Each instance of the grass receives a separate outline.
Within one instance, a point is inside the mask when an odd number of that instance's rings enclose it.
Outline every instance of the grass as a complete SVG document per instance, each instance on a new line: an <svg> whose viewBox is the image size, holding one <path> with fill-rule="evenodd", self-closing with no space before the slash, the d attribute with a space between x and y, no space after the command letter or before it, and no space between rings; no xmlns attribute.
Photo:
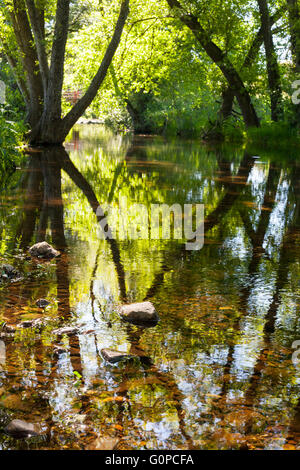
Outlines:
<svg viewBox="0 0 300 470"><path fill-rule="evenodd" d="M292 127L287 124L283 123L263 123L260 128L252 128L247 131L247 142L251 145L258 145L262 148L277 149L288 149L286 148L295 149L300 148L300 132L296 127Z"/></svg>

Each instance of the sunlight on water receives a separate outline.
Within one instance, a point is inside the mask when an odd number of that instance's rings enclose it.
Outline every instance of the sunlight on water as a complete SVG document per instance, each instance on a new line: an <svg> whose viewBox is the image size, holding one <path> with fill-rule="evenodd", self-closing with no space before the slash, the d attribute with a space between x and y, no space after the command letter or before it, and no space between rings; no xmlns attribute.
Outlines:
<svg viewBox="0 0 300 470"><path fill-rule="evenodd" d="M43 436L19 441L0 433L0 448L5 449L40 448L93 449L98 437L117 437L119 449L281 449L288 445L300 449L300 371L292 362L292 342L300 339L299 307L300 303L300 215L299 165L293 160L260 150L260 159L252 158L259 153L250 149L210 148L196 142L149 137L118 136L96 126L80 126L70 137L65 149L50 149L28 156L25 166L10 178L6 193L0 193L1 264L12 264L21 275L14 282L1 275L0 292L0 428L14 418L41 424ZM109 202L117 209L120 195L132 203L153 204L206 204L205 245L201 251L187 252L181 240L118 240L113 244L99 239L96 214L97 205ZM134 326L121 320L117 308L122 303L140 302L146 299L154 303L161 321L152 328ZM45 239L63 254L52 262L36 262L28 257L28 249L34 243ZM134 355L133 359L114 365L104 362L101 348L109 348ZM74 334L59 336L54 330L66 326L76 327ZM20 322L44 319L42 327L20 327ZM51 303L43 310L35 302L42 297ZM17 328L10 334L6 326ZM112 214L110 224L117 223Z"/></svg>

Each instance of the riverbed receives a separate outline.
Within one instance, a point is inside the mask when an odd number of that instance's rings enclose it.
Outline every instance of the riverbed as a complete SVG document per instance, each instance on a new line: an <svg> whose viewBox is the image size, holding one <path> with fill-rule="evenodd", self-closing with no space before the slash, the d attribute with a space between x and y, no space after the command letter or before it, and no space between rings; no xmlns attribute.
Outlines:
<svg viewBox="0 0 300 470"><path fill-rule="evenodd" d="M238 146L214 146L191 140L146 136L116 135L100 126L77 126L63 148L48 148L30 153L0 191L0 264L11 264L22 274L16 281L4 280L0 283L0 323L16 329L14 334L2 334L0 341L0 429L15 418L39 425L40 435L19 440L0 432L0 449L184 449L300 449L300 366L297 354L300 344L299 310L300 304L300 169L296 150L260 149ZM126 238L117 230L113 244L100 236L97 209L108 204L118 210L120 199L149 208L153 204L205 204L204 246L198 250L186 250L185 239ZM119 305L145 301L152 301L161 319L152 327L133 325L122 320L118 313ZM27 254L31 245L44 240L60 251L61 256L51 261L34 260ZM104 347L128 353L135 358L114 365L107 363L100 352ZM76 334L58 336L54 331L65 326L76 327ZM43 328L19 328L20 323L43 320ZM36 304L37 299L48 299L49 306L40 309ZM116 211L109 221L111 226L117 223Z"/></svg>

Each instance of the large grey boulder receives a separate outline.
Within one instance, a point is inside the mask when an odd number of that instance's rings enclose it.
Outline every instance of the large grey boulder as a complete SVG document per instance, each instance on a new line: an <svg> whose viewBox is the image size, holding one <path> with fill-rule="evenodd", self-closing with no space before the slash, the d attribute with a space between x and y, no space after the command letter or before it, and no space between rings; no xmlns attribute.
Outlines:
<svg viewBox="0 0 300 470"><path fill-rule="evenodd" d="M38 426L18 419L16 419L12 421L3 429L5 433L13 437L18 439L27 438L40 435L39 429Z"/></svg>
<svg viewBox="0 0 300 470"><path fill-rule="evenodd" d="M46 242L41 242L32 246L29 250L30 255L35 258L52 259L56 257L60 256L60 252L56 250L50 245Z"/></svg>
<svg viewBox="0 0 300 470"><path fill-rule="evenodd" d="M155 324L159 321L159 317L157 313L153 304L147 301L148 302L137 303L128 305L124 305L119 308L119 313L122 319L129 322L137 324Z"/></svg>

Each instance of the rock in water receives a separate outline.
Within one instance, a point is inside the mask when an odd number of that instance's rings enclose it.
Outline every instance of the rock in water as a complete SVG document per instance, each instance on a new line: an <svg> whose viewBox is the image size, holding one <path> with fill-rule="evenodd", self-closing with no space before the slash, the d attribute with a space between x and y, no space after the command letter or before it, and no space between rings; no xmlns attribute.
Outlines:
<svg viewBox="0 0 300 470"><path fill-rule="evenodd" d="M53 334L60 336L67 335L67 336L71 336L75 335L79 333L79 329L76 327L62 327L64 328L60 328L53 331Z"/></svg>
<svg viewBox="0 0 300 470"><path fill-rule="evenodd" d="M10 334L11 333L15 333L17 329L17 327L13 325L9 325L5 323L2 327L2 330L6 333Z"/></svg>
<svg viewBox="0 0 300 470"><path fill-rule="evenodd" d="M87 446L86 450L100 450L104 451L115 450L117 447L120 441L118 438L108 437L100 437L102 438L98 438L91 443Z"/></svg>
<svg viewBox="0 0 300 470"><path fill-rule="evenodd" d="M0 266L0 279L4 280L15 281L21 279L21 275L14 267L10 265L5 264Z"/></svg>
<svg viewBox="0 0 300 470"><path fill-rule="evenodd" d="M43 318L36 318L38 319L30 320L26 320L18 324L19 329L20 328L24 328L26 329L29 328L37 328L41 329L43 325Z"/></svg>
<svg viewBox="0 0 300 470"><path fill-rule="evenodd" d="M45 308L50 305L50 302L45 299L40 299L36 301L36 305L40 308Z"/></svg>
<svg viewBox="0 0 300 470"><path fill-rule="evenodd" d="M36 425L17 419L16 419L12 421L4 428L4 432L9 435L15 438L19 439L26 438L39 435Z"/></svg>
<svg viewBox="0 0 300 470"><path fill-rule="evenodd" d="M54 249L52 246L45 242L41 242L32 246L29 250L30 255L35 258L52 259L59 256L60 252Z"/></svg>
<svg viewBox="0 0 300 470"><path fill-rule="evenodd" d="M67 349L61 346L56 345L54 348L53 353L54 351L54 355L59 356L62 354L66 353L67 351Z"/></svg>
<svg viewBox="0 0 300 470"><path fill-rule="evenodd" d="M155 325L159 321L159 317L155 309L155 308L151 302L144 302L128 305L124 305L120 307L119 312L122 319L132 323L138 324L142 324L148 325L146 324Z"/></svg>
<svg viewBox="0 0 300 470"><path fill-rule="evenodd" d="M125 359L131 359L133 356L126 353L110 349L102 349L101 352L102 355L105 360L111 363L117 363Z"/></svg>

